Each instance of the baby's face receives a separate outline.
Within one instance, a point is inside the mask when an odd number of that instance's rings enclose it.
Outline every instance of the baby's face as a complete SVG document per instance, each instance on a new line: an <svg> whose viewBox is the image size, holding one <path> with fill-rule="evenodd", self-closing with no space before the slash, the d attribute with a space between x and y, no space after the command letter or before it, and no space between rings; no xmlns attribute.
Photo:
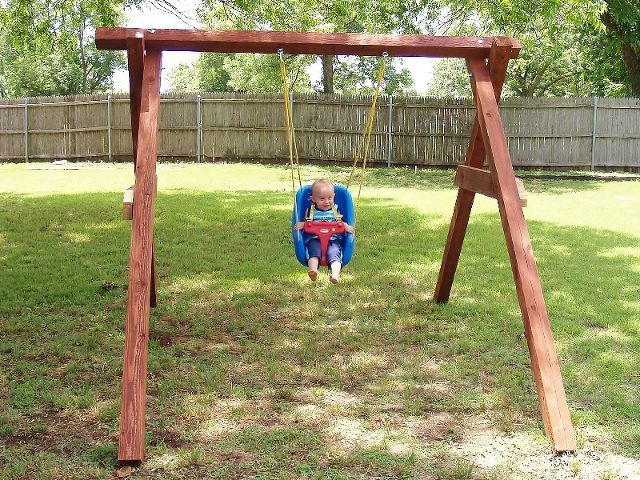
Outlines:
<svg viewBox="0 0 640 480"><path fill-rule="evenodd" d="M334 203L334 196L335 196L333 187L329 185L320 184L312 191L311 198L312 202L315 203L316 207L322 210L327 210L331 209Z"/></svg>

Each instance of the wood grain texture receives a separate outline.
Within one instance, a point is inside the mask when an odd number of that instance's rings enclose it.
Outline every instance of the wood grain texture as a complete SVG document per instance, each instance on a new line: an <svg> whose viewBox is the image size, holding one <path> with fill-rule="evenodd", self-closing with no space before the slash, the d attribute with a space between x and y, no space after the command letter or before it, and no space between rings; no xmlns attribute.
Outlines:
<svg viewBox="0 0 640 480"><path fill-rule="evenodd" d="M145 109L142 105L142 83L144 59L144 40L141 36L136 37L133 31L126 39L126 43L130 88L130 104L131 126L132 142L133 146L134 174L136 170L136 160L138 140L139 118L140 111L148 111L148 99L145 99Z"/></svg>
<svg viewBox="0 0 640 480"><path fill-rule="evenodd" d="M470 191L474 193L479 193L492 198L498 198L494 187L491 172L486 170L470 167L465 165L457 166L457 168L454 180L454 184L460 188ZM526 193L522 182L519 178L515 178L521 206L527 206Z"/></svg>
<svg viewBox="0 0 640 480"><path fill-rule="evenodd" d="M520 203L512 165L490 73L484 61L471 59L468 63L472 78L472 84L480 128L491 169L493 184L497 194L498 204L524 324L526 336L539 397L540 407L546 431L556 452L576 450L575 433L570 419L566 397L540 280L525 219Z"/></svg>
<svg viewBox="0 0 640 480"><path fill-rule="evenodd" d="M130 250L128 292L125 331L125 345L122 387L120 434L118 457L120 461L141 461L144 457L144 446L147 364L149 329L151 273L153 242L153 211L155 192L156 142L160 93L161 51L148 50L144 60L142 83L147 85L143 90L149 94L147 111L139 111L139 130L136 157L137 158L132 230Z"/></svg>
<svg viewBox="0 0 640 480"><path fill-rule="evenodd" d="M187 30L158 29L151 30L116 28L96 28L96 46L100 49L110 49L114 50L127 48L125 40L133 32L143 32L145 39L145 45L154 49L187 51L251 53L276 53L279 48L283 48L287 54L352 55L370 55L379 56L385 51L391 56L454 57L463 58L489 58L493 37L457 37L405 35L340 33L251 31L228 30L224 31ZM516 56L521 46L516 39L510 38L513 52Z"/></svg>
<svg viewBox="0 0 640 480"><path fill-rule="evenodd" d="M443 255L442 261L434 293L434 300L439 303L446 303L449 299L467 228L475 195L471 190L459 189ZM494 39L489 57L489 67L491 75L495 98L499 100L506 73L509 59L517 56L519 49L514 52L512 42L504 37L498 37ZM466 157L466 165L471 167L480 168L484 165L485 151L480 132L477 115L473 125L469 146Z"/></svg>

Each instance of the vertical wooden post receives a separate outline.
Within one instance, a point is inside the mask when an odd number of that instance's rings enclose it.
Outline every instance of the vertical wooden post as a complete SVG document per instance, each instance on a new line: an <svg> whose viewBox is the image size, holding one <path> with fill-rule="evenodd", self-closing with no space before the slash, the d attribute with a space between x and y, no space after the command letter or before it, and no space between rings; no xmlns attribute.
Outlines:
<svg viewBox="0 0 640 480"><path fill-rule="evenodd" d="M441 265L434 294L434 300L439 303L447 302L449 298L462 247L474 199L476 193L459 188ZM489 61L489 65L495 98L499 100L506 73L509 59L512 58L512 52L513 46L510 39L496 37L493 42ZM477 115L473 126L465 164L472 167L481 168L485 160L485 150L480 132Z"/></svg>
<svg viewBox="0 0 640 480"><path fill-rule="evenodd" d="M157 132L160 95L161 51L153 50L140 54L138 49L144 40L136 38L132 43L136 48L129 49L129 57L131 85L131 98L140 100L132 103L132 112L138 112L137 118L132 115L132 128L138 135L134 137L135 153L135 169L136 177L129 265L129 276L125 336L125 346L122 388L120 435L118 458L122 461L141 461L144 457L144 443L147 365L150 304L152 276L153 210L156 187L155 171L157 151Z"/></svg>
<svg viewBox="0 0 640 480"><path fill-rule="evenodd" d="M469 59L468 64L470 72L479 128L489 160L491 175L497 198L503 229L510 258L531 359L531 367L535 378L545 429L555 451L573 451L576 447L575 433L571 422L560 370L540 280L534 257L530 238L519 198L512 164L491 76L484 59Z"/></svg>

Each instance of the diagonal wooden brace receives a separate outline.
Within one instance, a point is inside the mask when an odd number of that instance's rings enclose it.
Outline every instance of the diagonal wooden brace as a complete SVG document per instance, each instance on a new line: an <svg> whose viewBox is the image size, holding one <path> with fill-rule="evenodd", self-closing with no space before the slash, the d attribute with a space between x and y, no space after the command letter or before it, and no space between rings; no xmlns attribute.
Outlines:
<svg viewBox="0 0 640 480"><path fill-rule="evenodd" d="M542 289L529 234L520 201L510 155L490 73L484 59L471 59L467 62L470 71L479 127L487 154L514 278L531 359L531 366L536 383L544 426L555 452L576 450L576 439L569 413L565 392Z"/></svg>
<svg viewBox="0 0 640 480"><path fill-rule="evenodd" d="M452 218L434 294L434 300L439 303L447 302L449 298L463 243L475 195L475 192L459 188ZM513 43L513 39L497 37L493 40L489 61L489 65L495 97L499 100L507 69L509 59L515 57L519 51L519 45ZM465 164L470 167L481 168L485 160L485 150L479 127L478 119L476 116L473 126Z"/></svg>
<svg viewBox="0 0 640 480"><path fill-rule="evenodd" d="M132 124L138 125L135 157L136 161L135 172L136 178L130 251L128 292L125 331L125 345L122 388L120 434L118 457L119 461L141 461L144 457L144 444L147 366L150 304L151 297L153 244L153 211L156 187L157 130L160 95L161 51L151 50L136 61L143 63L135 68L142 72L140 100L137 120L132 120ZM135 95L136 85L131 81L132 99Z"/></svg>

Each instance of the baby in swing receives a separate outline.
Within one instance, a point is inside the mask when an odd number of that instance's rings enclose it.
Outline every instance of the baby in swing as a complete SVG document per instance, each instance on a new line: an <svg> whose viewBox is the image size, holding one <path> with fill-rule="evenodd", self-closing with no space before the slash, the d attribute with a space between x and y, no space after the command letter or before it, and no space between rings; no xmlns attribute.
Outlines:
<svg viewBox="0 0 640 480"><path fill-rule="evenodd" d="M305 216L308 218L312 215L311 220L332 222L340 220L340 216L334 203L335 192L333 184L325 179L319 179L312 184L311 191L311 200L312 206ZM331 236L327 252L327 263L330 268L330 281L334 284L338 283L342 264L342 234ZM308 274L311 280L316 281L318 274L318 269L322 253L319 237L312 235L304 241L307 249L309 257L308 264L309 269ZM354 233L354 228L344 222L345 232ZM295 226L295 230L303 230L305 222L297 222Z"/></svg>

